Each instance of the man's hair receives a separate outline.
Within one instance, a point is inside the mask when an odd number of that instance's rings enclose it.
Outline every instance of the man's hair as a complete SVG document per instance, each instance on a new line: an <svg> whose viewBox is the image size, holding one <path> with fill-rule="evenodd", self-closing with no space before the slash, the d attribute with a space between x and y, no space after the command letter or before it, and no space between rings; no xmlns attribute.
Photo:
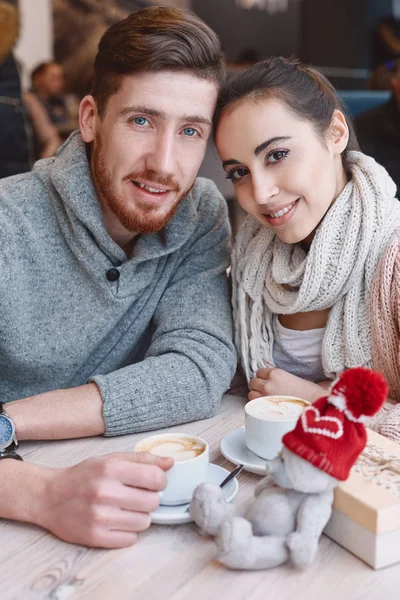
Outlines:
<svg viewBox="0 0 400 600"><path fill-rule="evenodd" d="M138 73L167 71L186 72L208 81L215 82L219 88L224 81L226 72L224 57L218 36L198 17L189 11L159 6L153 6L135 12L112 26L105 32L100 41L94 65L94 73L91 92L96 102L99 115L103 116L109 98L118 91L124 76Z"/></svg>

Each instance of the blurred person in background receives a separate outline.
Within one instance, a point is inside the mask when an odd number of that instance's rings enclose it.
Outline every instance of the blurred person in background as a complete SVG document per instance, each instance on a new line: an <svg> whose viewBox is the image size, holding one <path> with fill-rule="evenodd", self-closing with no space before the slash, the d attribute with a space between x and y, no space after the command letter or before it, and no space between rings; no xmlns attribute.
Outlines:
<svg viewBox="0 0 400 600"><path fill-rule="evenodd" d="M75 94L65 94L64 72L63 67L55 62L41 62L31 73L31 90L24 95L24 99L27 111L30 117L33 130L35 159L52 156L60 145L68 136L73 131L78 128L78 116L79 102Z"/></svg>
<svg viewBox="0 0 400 600"><path fill-rule="evenodd" d="M378 66L372 73L367 86L369 90L376 91L391 91L391 80L393 76L393 73L396 69L397 63L399 59L394 59L396 60L391 60Z"/></svg>
<svg viewBox="0 0 400 600"><path fill-rule="evenodd" d="M385 103L362 113L355 120L355 124L358 141L361 149L364 153L371 156L386 169L396 184L398 194L400 187L400 60L392 61L392 71L386 65L387 74L385 80L387 79L388 86L392 93L391 98Z"/></svg>
<svg viewBox="0 0 400 600"><path fill-rule="evenodd" d="M68 102L68 98L64 91L64 75L63 68L57 62L41 62L31 73L31 89L24 94L24 103L31 127L33 146L34 159L44 158L52 156L65 139L78 125L77 116L78 104L77 100L72 103Z"/></svg>
<svg viewBox="0 0 400 600"><path fill-rule="evenodd" d="M397 14L390 14L381 19L377 25L373 33L372 44L372 68L375 69L380 66L390 62L400 57L400 21Z"/></svg>
<svg viewBox="0 0 400 600"><path fill-rule="evenodd" d="M53 156L63 141L56 126L52 122L46 109L38 98L34 93L28 91L23 94L24 109L26 113L32 152L34 161L43 158L47 158Z"/></svg>
<svg viewBox="0 0 400 600"><path fill-rule="evenodd" d="M45 107L50 119L55 125L68 123L69 118L67 104L64 87L64 74L63 67L55 62L42 62L31 72L31 90Z"/></svg>
<svg viewBox="0 0 400 600"><path fill-rule="evenodd" d="M12 54L12 49L18 37L19 27L18 5L16 0L0 0L0 178L24 172L29 169L29 162L28 141L21 98L20 78L16 62Z"/></svg>
<svg viewBox="0 0 400 600"><path fill-rule="evenodd" d="M97 50L98 43L102 35L111 25L124 18L130 13L150 5L146 0L107 0L107 2L100 2L96 0L53 0L54 32L54 51L56 60L63 65L67 89L72 91L81 98L90 92L93 73L93 65ZM78 28L75 24L80 23Z"/></svg>

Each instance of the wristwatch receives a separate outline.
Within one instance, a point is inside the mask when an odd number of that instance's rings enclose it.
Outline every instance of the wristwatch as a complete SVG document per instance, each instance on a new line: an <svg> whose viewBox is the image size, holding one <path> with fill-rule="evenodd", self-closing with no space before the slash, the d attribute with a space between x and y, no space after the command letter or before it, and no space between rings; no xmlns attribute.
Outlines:
<svg viewBox="0 0 400 600"><path fill-rule="evenodd" d="M15 430L15 426L11 418L7 414L4 409L4 403L0 402L0 459L5 458L14 458L21 461L23 459L15 452L18 447L18 442Z"/></svg>

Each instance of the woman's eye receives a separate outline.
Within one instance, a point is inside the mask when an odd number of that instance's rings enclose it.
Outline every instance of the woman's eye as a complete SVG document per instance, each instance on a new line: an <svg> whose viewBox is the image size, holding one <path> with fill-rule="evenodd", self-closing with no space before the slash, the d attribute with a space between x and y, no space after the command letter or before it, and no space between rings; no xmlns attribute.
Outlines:
<svg viewBox="0 0 400 600"><path fill-rule="evenodd" d="M267 158L267 162L270 163L274 163L282 161L283 159L287 157L288 153L289 153L288 150L276 150L269 154Z"/></svg>
<svg viewBox="0 0 400 600"><path fill-rule="evenodd" d="M229 179L234 182L239 180L246 175L247 175L247 169L243 168L238 168L231 171L231 172L227 174L227 179Z"/></svg>
<svg viewBox="0 0 400 600"><path fill-rule="evenodd" d="M190 127L187 127L183 129L183 131L184 135L190 137L194 137L199 134L198 133L195 129Z"/></svg>
<svg viewBox="0 0 400 600"><path fill-rule="evenodd" d="M147 123L148 125L148 120L146 118L142 117L135 117L131 120L137 125L140 126L145 126Z"/></svg>

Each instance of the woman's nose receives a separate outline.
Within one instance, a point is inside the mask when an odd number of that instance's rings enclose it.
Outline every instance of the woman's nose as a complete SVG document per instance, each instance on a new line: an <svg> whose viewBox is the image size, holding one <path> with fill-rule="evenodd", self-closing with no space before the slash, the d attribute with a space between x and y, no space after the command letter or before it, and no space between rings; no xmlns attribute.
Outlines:
<svg viewBox="0 0 400 600"><path fill-rule="evenodd" d="M267 204L271 199L279 194L279 188L274 180L265 177L266 178L261 178L253 182L253 198L256 203L260 205Z"/></svg>

